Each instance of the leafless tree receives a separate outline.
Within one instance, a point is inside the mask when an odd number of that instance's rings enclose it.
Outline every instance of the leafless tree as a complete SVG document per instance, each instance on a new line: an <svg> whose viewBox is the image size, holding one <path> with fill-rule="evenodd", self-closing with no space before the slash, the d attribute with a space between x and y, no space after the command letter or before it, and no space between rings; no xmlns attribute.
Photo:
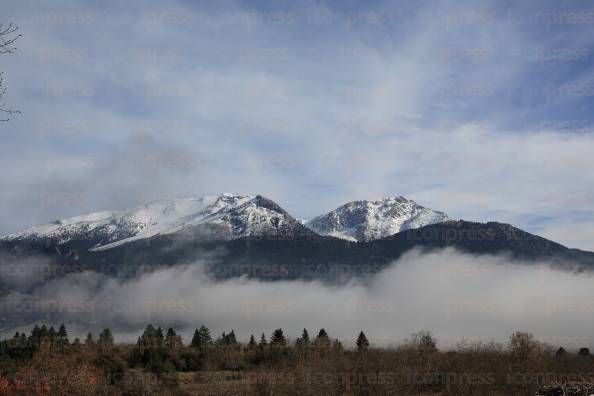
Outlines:
<svg viewBox="0 0 594 396"><path fill-rule="evenodd" d="M21 35L18 32L18 27L11 23L7 26L0 24L0 54L10 54L16 51L15 43ZM19 113L21 112L17 110L12 110L5 108L2 102L5 96L6 90L3 77L3 72L0 72L0 113L4 113L5 117L1 117L0 120L4 122L9 120L11 115Z"/></svg>

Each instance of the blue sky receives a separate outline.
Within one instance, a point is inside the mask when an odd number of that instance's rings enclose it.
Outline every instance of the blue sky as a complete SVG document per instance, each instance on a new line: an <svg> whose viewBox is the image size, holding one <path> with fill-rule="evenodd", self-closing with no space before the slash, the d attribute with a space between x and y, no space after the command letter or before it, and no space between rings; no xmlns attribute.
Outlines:
<svg viewBox="0 0 594 396"><path fill-rule="evenodd" d="M253 1L196 2L192 1L94 2L9 0L4 2L2 22L18 24L22 34L16 55L0 55L0 70L4 71L7 88L6 104L23 112L0 126L0 219L0 233L12 232L29 225L96 210L119 209L180 197L208 195L223 192L260 193L275 200L297 217L310 218L351 200L403 195L460 219L504 221L571 246L594 250L594 11L594 3L581 1L470 2L324 1L281 2Z"/></svg>

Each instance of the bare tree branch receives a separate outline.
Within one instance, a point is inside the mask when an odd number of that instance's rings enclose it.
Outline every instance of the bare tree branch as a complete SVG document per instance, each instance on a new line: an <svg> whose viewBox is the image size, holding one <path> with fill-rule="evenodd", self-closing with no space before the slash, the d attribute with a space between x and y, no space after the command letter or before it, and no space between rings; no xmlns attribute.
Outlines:
<svg viewBox="0 0 594 396"><path fill-rule="evenodd" d="M11 23L7 26L4 26L4 24L0 24L0 54L9 54L14 53L17 49L14 44L22 35L17 33L18 27ZM1 102L0 103L0 112L8 116L4 118L0 118L0 122L4 122L9 121L11 115L21 113L17 110L12 110L4 108ZM5 97L6 89L4 85L3 72L0 72L0 101L1 101Z"/></svg>
<svg viewBox="0 0 594 396"><path fill-rule="evenodd" d="M23 36L20 34L12 35L18 31L18 27L11 23L6 27L2 24L0 24L0 53L14 53L17 48L13 46L17 39Z"/></svg>

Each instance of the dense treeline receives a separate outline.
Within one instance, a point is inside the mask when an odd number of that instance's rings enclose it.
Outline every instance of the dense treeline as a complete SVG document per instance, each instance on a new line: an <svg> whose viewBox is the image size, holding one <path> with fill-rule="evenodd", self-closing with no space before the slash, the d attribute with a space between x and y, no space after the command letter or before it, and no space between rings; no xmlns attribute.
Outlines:
<svg viewBox="0 0 594 396"><path fill-rule="evenodd" d="M305 328L297 340L288 340L282 329L275 329L270 335L250 336L248 343L239 342L233 329L215 338L205 325L196 329L187 345L172 327L165 331L149 324L135 344L115 343L113 333L106 328L96 336L90 332L83 341L76 338L70 341L66 327L62 325L57 329L43 325L34 327L29 334L17 333L11 338L0 341L0 395L93 394L131 395L194 394L251 394L258 395L281 394L341 394L382 395L386 394L483 395L533 394L544 385L576 381L584 383L594 378L594 359L586 347L571 353L562 348L555 349L539 342L527 333L514 333L506 346L495 344L462 344L454 351L439 351L432 334L424 332L415 334L397 349L374 349L362 330L354 339L354 350L345 349L340 341L332 337L322 328L312 337Z"/></svg>

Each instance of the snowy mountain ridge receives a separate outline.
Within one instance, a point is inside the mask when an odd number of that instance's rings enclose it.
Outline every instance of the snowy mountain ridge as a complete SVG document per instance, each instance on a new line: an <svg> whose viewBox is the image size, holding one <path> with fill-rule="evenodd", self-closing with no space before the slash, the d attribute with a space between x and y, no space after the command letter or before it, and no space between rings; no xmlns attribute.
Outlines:
<svg viewBox="0 0 594 396"><path fill-rule="evenodd" d="M49 240L58 245L75 240L92 241L91 251L106 250L130 242L155 236L186 232L198 236L205 236L221 240L227 240L250 236L272 236L276 238L290 238L308 236L317 234L359 241L366 241L392 235L400 231L448 220L445 214L428 209L402 197L391 198L375 201L353 201L325 215L309 221L296 220L275 202L260 195L245 196L236 194L225 193L219 196L196 198L177 199L166 203L146 205L129 210L96 212L31 227L23 231L0 238L5 241L30 239L37 240Z"/></svg>
<svg viewBox="0 0 594 396"><path fill-rule="evenodd" d="M60 245L73 240L97 240L91 250L104 250L136 240L148 238L154 236L186 231L200 231L201 235L209 234L219 239L231 239L247 236L256 236L271 235L288 237L299 234L311 233L275 203L259 195L250 196L225 193L219 196L211 196L200 198L179 199L166 203L141 206L130 210L97 212L32 227L20 232L0 238L0 240L39 239L49 239Z"/></svg>
<svg viewBox="0 0 594 396"><path fill-rule="evenodd" d="M321 235L331 236L358 242L365 242L390 236L405 230L423 227L428 225L445 222L450 220L445 213L426 208L402 196L384 198L373 201L362 200L349 202L326 214L315 218L304 224L309 228Z"/></svg>

